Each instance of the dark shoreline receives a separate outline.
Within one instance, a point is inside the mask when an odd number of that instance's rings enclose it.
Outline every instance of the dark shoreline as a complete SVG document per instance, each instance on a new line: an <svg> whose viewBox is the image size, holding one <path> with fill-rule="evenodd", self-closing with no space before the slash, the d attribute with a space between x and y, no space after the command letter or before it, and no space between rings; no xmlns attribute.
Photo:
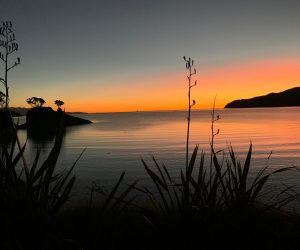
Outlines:
<svg viewBox="0 0 300 250"><path fill-rule="evenodd" d="M277 93L271 93L266 95L260 96L255 97L247 99L243 99L235 100L225 105L225 108L247 108L280 107L296 107L300 106L300 87L296 87L291 89L290 89Z"/></svg>

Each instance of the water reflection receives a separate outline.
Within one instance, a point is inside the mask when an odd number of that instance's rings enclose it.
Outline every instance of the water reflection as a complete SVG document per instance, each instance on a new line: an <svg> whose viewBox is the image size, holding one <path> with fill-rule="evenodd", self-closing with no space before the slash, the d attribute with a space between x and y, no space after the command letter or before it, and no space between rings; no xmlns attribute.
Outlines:
<svg viewBox="0 0 300 250"><path fill-rule="evenodd" d="M184 165L185 142L186 136L186 112L145 112L123 113L89 114L83 114L78 116L95 122L91 124L76 126L67 128L58 164L59 168L67 168L72 165L83 149L88 147L74 171L78 179L77 185L79 190L88 185L94 180L100 180L104 185L114 183L122 171L126 169L128 181L140 179L142 183L147 184L147 178L141 163L141 157L150 161L152 153L160 161L164 162L174 177ZM243 162L251 140L253 144L253 150L252 169L253 173L268 163L271 169L296 165L300 162L300 118L299 114L300 108L272 108L268 109L217 110L216 112L221 118L215 125L220 132L215 141L216 150L227 150L228 144L232 144L238 158ZM196 144L200 144L199 149L209 153L210 115L210 110L193 111L191 125L191 148ZM28 143L26 153L29 158L34 158L37 147L43 151L44 158L52 147L54 138L37 138L28 137ZM289 184L299 186L299 176L287 173L283 175ZM24 143L27 139L26 131L18 131ZM267 159L271 151L273 152L269 162Z"/></svg>
<svg viewBox="0 0 300 250"><path fill-rule="evenodd" d="M85 119L90 119L97 127L99 129L107 131L123 131L138 130L142 130L146 128L155 126L160 125L167 122L168 123L178 120L178 118L184 120L186 115L185 112L179 111L175 111L171 112L133 112L111 113L107 113L85 114L79 116ZM177 115L173 116L175 112Z"/></svg>
<svg viewBox="0 0 300 250"><path fill-rule="evenodd" d="M27 138L32 141L36 143L42 142L45 141L51 141L53 140L55 136L55 132L38 131L32 132L34 131L27 130Z"/></svg>

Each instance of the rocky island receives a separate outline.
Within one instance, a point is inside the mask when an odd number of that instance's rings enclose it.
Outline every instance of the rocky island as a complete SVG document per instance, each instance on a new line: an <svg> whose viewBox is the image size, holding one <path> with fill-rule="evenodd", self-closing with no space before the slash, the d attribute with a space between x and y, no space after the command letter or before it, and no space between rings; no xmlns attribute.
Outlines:
<svg viewBox="0 0 300 250"><path fill-rule="evenodd" d="M39 136L42 135L48 136L47 135L55 134L59 126L59 123L64 113L64 127L78 125L88 124L92 123L91 121L70 115L66 113L59 108L58 111L54 111L51 107L34 107L27 112L26 117L26 123L19 126L19 129L26 129L30 135L35 135Z"/></svg>
<svg viewBox="0 0 300 250"><path fill-rule="evenodd" d="M247 108L268 107L281 107L300 106L300 87L296 87L277 93L272 93L262 96L254 97L249 99L245 99L235 100L225 105L225 108Z"/></svg>

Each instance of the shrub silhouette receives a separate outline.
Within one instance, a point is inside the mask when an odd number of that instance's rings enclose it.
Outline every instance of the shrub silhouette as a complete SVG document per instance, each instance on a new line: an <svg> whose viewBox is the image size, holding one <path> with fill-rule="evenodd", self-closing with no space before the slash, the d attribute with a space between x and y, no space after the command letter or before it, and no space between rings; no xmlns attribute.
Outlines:
<svg viewBox="0 0 300 250"><path fill-rule="evenodd" d="M27 103L33 107L41 107L46 103L44 99L42 98L34 97L30 97L32 98L28 98L26 101Z"/></svg>
<svg viewBox="0 0 300 250"><path fill-rule="evenodd" d="M60 100L56 100L54 101L55 105L57 105L59 111L61 108L61 106L65 105L64 104L64 102Z"/></svg>
<svg viewBox="0 0 300 250"><path fill-rule="evenodd" d="M0 209L1 217L6 218L3 222L8 237L0 242L0 248L10 246L12 247L4 249L65 249L60 246L66 244L64 240L56 236L55 217L69 198L72 189L75 181L75 177L72 173L77 161L67 170L60 172L56 170L57 161L60 153L63 137L63 128L64 116L62 116L59 129L57 133L54 145L45 161L40 164L40 151L37 151L33 164L30 166L24 161L22 165L20 161L24 154L26 143L19 152L15 152L15 146L18 135L15 132L15 136L9 147L1 142L0 147Z"/></svg>

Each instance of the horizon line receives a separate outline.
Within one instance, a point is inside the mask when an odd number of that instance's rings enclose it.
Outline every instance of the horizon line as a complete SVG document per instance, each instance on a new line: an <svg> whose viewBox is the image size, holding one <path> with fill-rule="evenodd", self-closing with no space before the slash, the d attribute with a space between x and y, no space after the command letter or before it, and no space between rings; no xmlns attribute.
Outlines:
<svg viewBox="0 0 300 250"><path fill-rule="evenodd" d="M144 110L126 111L102 111L94 112L76 111L64 111L67 113L76 113L89 114L108 113L135 113L144 112L142 113L151 112L186 112L189 110L185 109L177 109L173 110ZM220 108L215 108L215 110L221 110L242 109L252 109L279 108L296 108L300 106L291 106L285 107L287 106L283 106L281 107L260 107L242 108L224 108L226 107ZM190 111L209 111L213 109L214 108L201 108L197 109L193 109ZM32 108L20 107L12 107L10 108L17 109L30 109Z"/></svg>

